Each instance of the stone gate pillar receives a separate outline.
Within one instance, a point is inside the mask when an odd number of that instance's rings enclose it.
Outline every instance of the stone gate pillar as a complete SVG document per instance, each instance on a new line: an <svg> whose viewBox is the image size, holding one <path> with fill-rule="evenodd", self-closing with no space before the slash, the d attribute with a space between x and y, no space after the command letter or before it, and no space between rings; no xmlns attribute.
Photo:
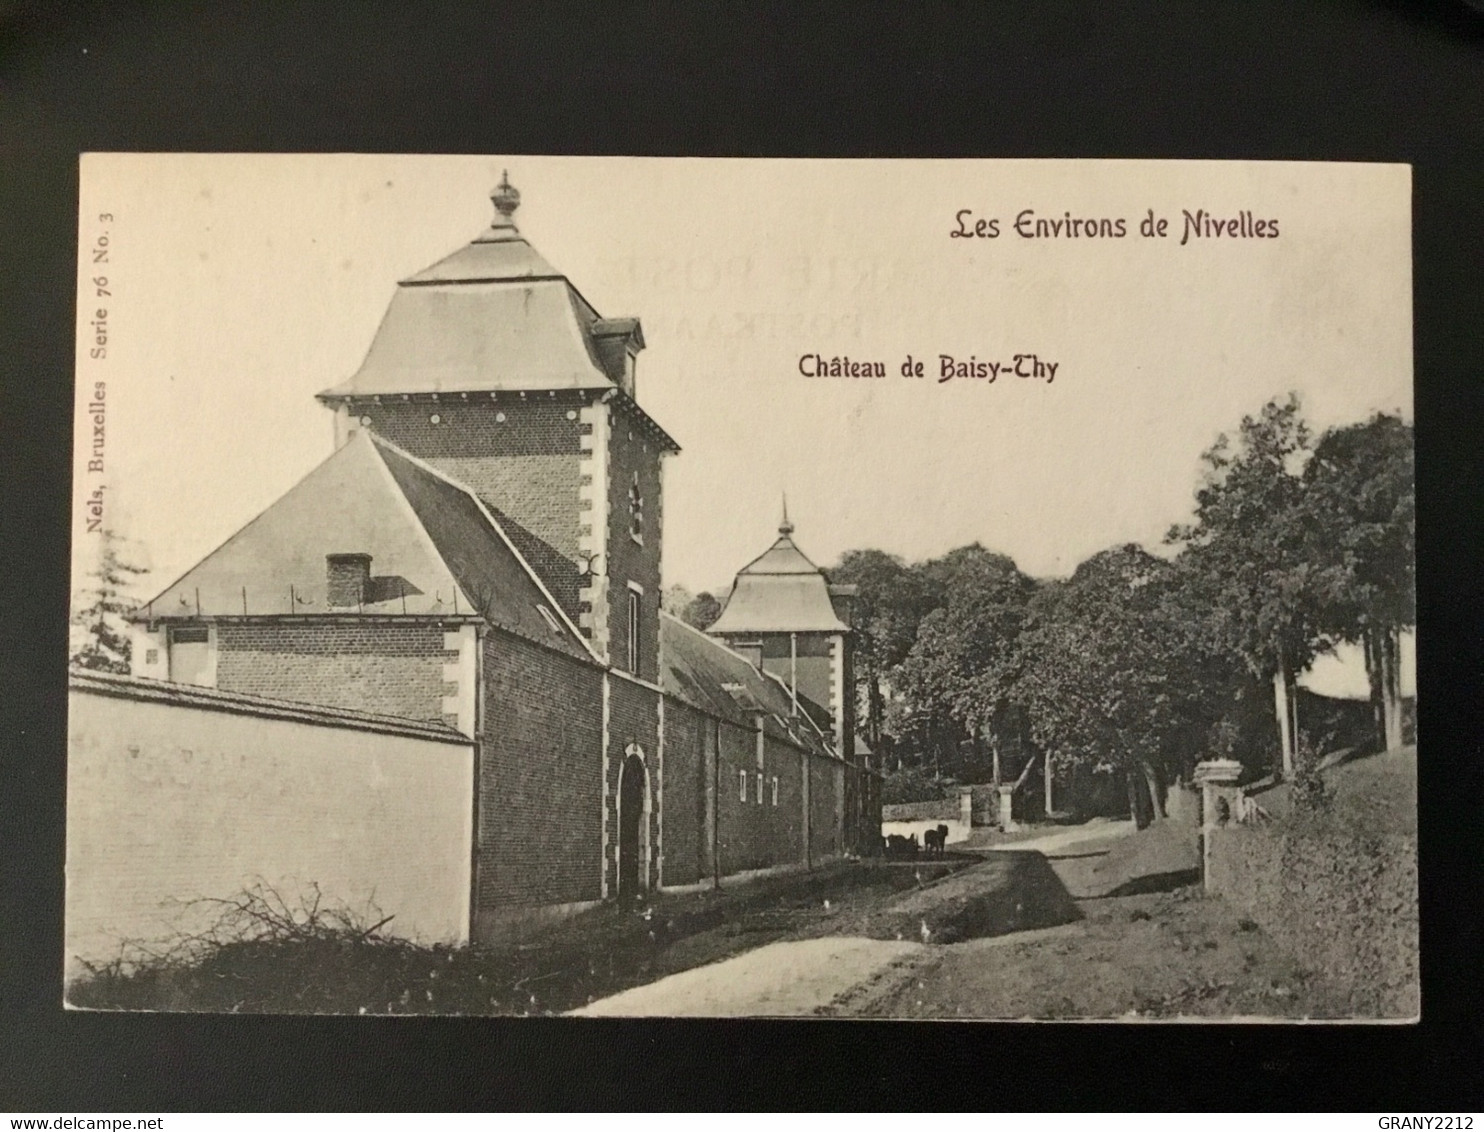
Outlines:
<svg viewBox="0 0 1484 1132"><path fill-rule="evenodd" d="M1212 890L1212 878L1210 864L1213 831L1234 819L1239 801L1239 791L1237 784L1243 768L1239 761L1228 759L1214 759L1197 763L1193 776L1201 791L1200 839L1202 879L1207 892Z"/></svg>
<svg viewBox="0 0 1484 1132"><path fill-rule="evenodd" d="M1012 832L1018 828L1013 817L1013 801L1014 787L1009 785L1003 785L998 788L999 819L1000 827L1003 832Z"/></svg>

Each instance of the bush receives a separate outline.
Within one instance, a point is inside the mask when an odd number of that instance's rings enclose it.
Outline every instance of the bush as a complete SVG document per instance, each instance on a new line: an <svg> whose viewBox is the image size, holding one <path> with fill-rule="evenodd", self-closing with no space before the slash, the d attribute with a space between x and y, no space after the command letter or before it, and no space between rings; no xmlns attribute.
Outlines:
<svg viewBox="0 0 1484 1132"><path fill-rule="evenodd" d="M1295 751L1295 770L1291 786L1294 806L1300 815L1317 816L1331 812L1333 801L1333 792L1320 770L1321 754L1307 733L1301 733Z"/></svg>
<svg viewBox="0 0 1484 1132"><path fill-rule="evenodd" d="M347 1012L353 1003L363 1012L397 1012L410 1004L417 985L431 971L436 980L438 966L453 962L456 949L441 945L425 946L379 933L393 919L371 906L361 911L325 902L317 885L312 885L292 903L273 887L262 881L233 897L201 899L191 904L215 909L215 919L201 932L180 935L159 948L127 943L118 958L106 964L84 964L88 973L68 987L67 1000L73 1006L104 1009L186 1010L220 1012Z"/></svg>
<svg viewBox="0 0 1484 1132"><path fill-rule="evenodd" d="M1411 1018L1418 1013L1419 959L1415 837L1370 836L1317 819L1296 826L1229 827L1215 832L1214 861L1216 890L1251 917L1240 924L1257 923L1330 985L1353 1018Z"/></svg>
<svg viewBox="0 0 1484 1132"><path fill-rule="evenodd" d="M897 770L885 773L882 786L882 804L896 804L935 801L953 796L953 785L952 781L937 778L922 768L913 766L899 766Z"/></svg>

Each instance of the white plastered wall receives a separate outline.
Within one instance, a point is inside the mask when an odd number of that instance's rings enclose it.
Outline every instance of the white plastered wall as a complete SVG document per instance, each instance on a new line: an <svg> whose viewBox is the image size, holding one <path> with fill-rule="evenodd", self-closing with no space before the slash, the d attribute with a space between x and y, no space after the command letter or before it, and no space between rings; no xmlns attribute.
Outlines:
<svg viewBox="0 0 1484 1132"><path fill-rule="evenodd" d="M212 909L193 900L230 897L259 882L272 885L293 904L318 884L324 902L349 906L374 921L393 914L384 932L427 941L466 942L469 918L473 770L471 745L73 691L70 698L67 822L66 966L69 977L80 972L79 957L94 961L114 958L125 940L159 941L204 923Z"/></svg>

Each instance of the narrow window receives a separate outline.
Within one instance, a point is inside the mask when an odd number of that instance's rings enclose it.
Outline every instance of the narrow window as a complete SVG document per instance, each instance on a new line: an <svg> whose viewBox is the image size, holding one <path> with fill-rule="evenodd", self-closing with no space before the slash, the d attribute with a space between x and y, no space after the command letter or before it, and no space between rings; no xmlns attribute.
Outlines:
<svg viewBox="0 0 1484 1132"><path fill-rule="evenodd" d="M627 667L632 674L639 675L640 618L641 602L641 595L631 589L628 593L628 637L627 644L628 662Z"/></svg>
<svg viewBox="0 0 1484 1132"><path fill-rule="evenodd" d="M642 545L643 541L643 500L637 470L633 475L629 496L631 515L630 535L633 541Z"/></svg>
<svg viewBox="0 0 1484 1132"><path fill-rule="evenodd" d="M739 771L739 779L740 787L739 800L745 803L747 800L747 772L744 768Z"/></svg>
<svg viewBox="0 0 1484 1132"><path fill-rule="evenodd" d="M779 780L777 776L773 776L771 784L771 802L774 807L778 806L779 796Z"/></svg>
<svg viewBox="0 0 1484 1132"><path fill-rule="evenodd" d="M758 774L756 781L756 801L760 806L764 800L764 775Z"/></svg>

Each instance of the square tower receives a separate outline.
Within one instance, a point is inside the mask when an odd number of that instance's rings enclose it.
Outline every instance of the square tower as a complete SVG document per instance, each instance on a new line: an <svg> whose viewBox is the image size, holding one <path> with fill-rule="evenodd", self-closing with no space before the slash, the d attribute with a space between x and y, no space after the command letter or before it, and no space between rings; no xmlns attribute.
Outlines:
<svg viewBox="0 0 1484 1132"><path fill-rule="evenodd" d="M637 403L636 358L646 343L636 318L602 318L570 281L531 247L512 221L521 197L505 177L492 195L496 215L490 227L469 244L399 284L362 365L349 380L318 395L334 411L337 447L365 429L470 487L544 582L558 604L609 663L652 682L657 679L663 458L680 449Z"/></svg>
<svg viewBox="0 0 1484 1132"><path fill-rule="evenodd" d="M707 632L720 638L762 670L776 677L788 688L797 713L809 714L831 737L839 756L854 762L856 747L854 732L852 632L849 621L854 587L830 585L825 575L796 545L786 508L773 546L738 572L723 611Z"/></svg>

